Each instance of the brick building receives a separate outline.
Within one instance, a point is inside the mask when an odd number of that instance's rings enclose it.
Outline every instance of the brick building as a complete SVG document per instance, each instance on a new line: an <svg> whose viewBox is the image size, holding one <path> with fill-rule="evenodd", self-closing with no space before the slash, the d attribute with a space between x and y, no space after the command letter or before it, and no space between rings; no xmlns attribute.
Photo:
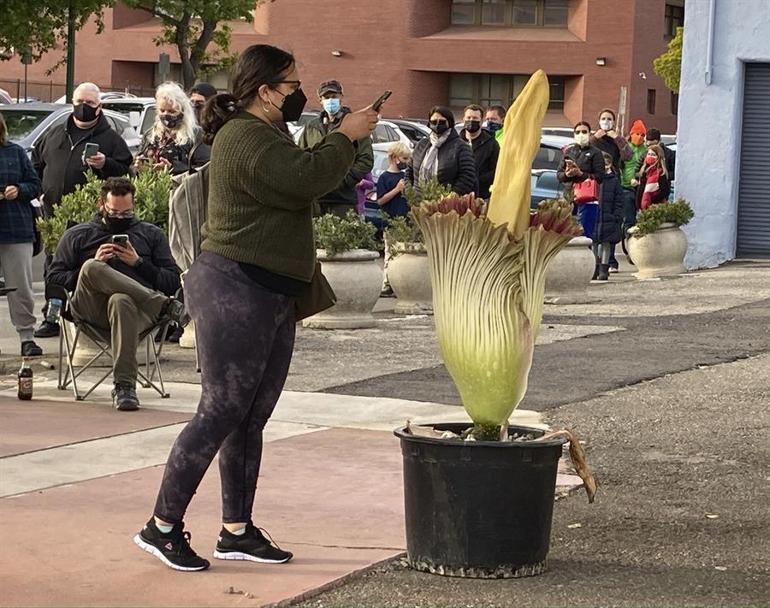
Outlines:
<svg viewBox="0 0 770 608"><path fill-rule="evenodd" d="M233 23L233 49L238 50L255 43L271 43L294 51L307 92L312 92L319 81L335 77L346 85L347 101L353 108L371 102L385 87L395 92L383 111L386 116L424 116L433 103L445 103L458 110L468 103L510 105L533 71L542 67L551 79L551 105L547 121L548 126L570 125L584 118L594 123L601 107L619 108L625 89L627 120L640 118L668 133L676 130L676 99L653 71L652 60L662 52L684 16L684 0L387 0L278 0L258 8L253 24ZM92 80L102 85L148 91L158 82L158 53L165 49L174 61L174 48L158 49L152 42L159 28L145 13L120 6L105 12L105 31L99 36L91 25L77 34L76 80ZM8 88L11 80L22 77L23 70L17 59L0 64L0 87ZM46 82L45 71L61 57L54 53L30 68L29 80ZM226 76L220 73L211 80L220 87L226 86ZM53 78L63 84L63 68ZM47 97L44 86L38 96Z"/></svg>

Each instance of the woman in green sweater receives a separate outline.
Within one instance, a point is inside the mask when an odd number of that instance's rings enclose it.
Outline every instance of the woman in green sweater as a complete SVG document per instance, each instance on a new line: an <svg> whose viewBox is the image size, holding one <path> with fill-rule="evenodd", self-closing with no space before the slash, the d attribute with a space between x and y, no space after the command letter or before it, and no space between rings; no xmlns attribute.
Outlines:
<svg viewBox="0 0 770 608"><path fill-rule="evenodd" d="M202 126L213 141L209 179L208 218L203 230L202 252L185 279L186 304L195 324L201 367L202 394L197 413L180 434L171 451L152 517L134 539L136 544L172 568L186 571L205 570L210 563L196 554L189 545L189 533L184 531L183 516L209 465L218 451L222 489L223 521L214 556L218 558L273 563L287 562L293 555L271 544L250 521L262 453L262 433L282 390L292 357L295 330L294 303L309 286L316 265L311 213L314 200L340 184L354 162L355 142L370 135L379 117L371 108L347 115L340 127L309 151L298 148L284 125L299 118L306 102L292 54L269 45L252 45L241 54L234 71L232 94L220 94L209 100L203 112Z"/></svg>

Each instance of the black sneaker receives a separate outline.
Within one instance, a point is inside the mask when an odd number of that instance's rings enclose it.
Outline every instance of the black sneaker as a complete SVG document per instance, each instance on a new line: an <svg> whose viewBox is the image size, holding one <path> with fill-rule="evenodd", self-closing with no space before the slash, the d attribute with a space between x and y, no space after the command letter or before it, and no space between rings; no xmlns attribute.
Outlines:
<svg viewBox="0 0 770 608"><path fill-rule="evenodd" d="M35 342L30 340L31 341L23 341L21 344L21 357L37 357L42 356L43 352L41 348Z"/></svg>
<svg viewBox="0 0 770 608"><path fill-rule="evenodd" d="M117 383L112 392L113 404L117 410L124 411L134 411L139 409L140 405L134 385Z"/></svg>
<svg viewBox="0 0 770 608"><path fill-rule="evenodd" d="M164 307L161 316L169 319L175 322L178 326L184 328L190 323L190 317L185 308L184 304L179 300L172 297L168 301Z"/></svg>
<svg viewBox="0 0 770 608"><path fill-rule="evenodd" d="M145 551L155 556L170 568L181 571L201 571L209 568L210 562L196 554L190 546L191 535L188 531L183 531L184 523L176 524L168 534L163 534L157 527L152 517L139 533L134 536L134 543Z"/></svg>
<svg viewBox="0 0 770 608"><path fill-rule="evenodd" d="M244 560L262 563L275 564L285 563L292 559L293 553L281 549L262 534L261 530L249 522L246 527L245 533L241 535L232 534L223 527L219 535L217 544L213 556L218 559L229 560Z"/></svg>
<svg viewBox="0 0 770 608"><path fill-rule="evenodd" d="M44 319L38 327L34 332L34 338L41 338L58 337L60 333L60 327L58 323L51 323L45 320Z"/></svg>

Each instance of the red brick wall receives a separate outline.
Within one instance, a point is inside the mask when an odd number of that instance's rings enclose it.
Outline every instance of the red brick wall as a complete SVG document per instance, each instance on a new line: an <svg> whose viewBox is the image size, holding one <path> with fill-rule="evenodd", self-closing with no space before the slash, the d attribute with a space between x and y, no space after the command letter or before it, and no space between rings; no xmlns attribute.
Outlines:
<svg viewBox="0 0 770 608"><path fill-rule="evenodd" d="M618 107L620 86L629 86L630 118L641 117L665 131L674 131L675 119L670 113L669 92L653 72L651 60L666 48L663 36L665 0L572 0L568 29L546 31L542 28L460 30L450 27L450 0L389 0L386 6L379 0L281 0L261 6L254 24L234 24L233 48L237 50L255 43L272 43L295 52L311 108L318 108L315 90L320 81L335 77L346 87L345 103L355 108L371 103L385 88L395 92L383 109L384 116L424 116L433 103L447 103L450 72L517 74L530 73L542 67L548 74L567 76L564 122L571 124L583 118L594 124L602 107ZM76 79L120 86L135 78L146 79L149 71L162 50L176 60L174 48L158 49L152 42L158 29L145 15L120 8L105 11L105 32L98 37L92 24L77 34ZM30 69L30 78L50 80L43 72L62 56L56 51ZM0 63L0 80L19 77L24 73L18 60ZM647 88L657 88L658 111L653 118L645 114ZM596 66L596 57L607 57L607 67ZM52 78L64 83L63 67ZM330 54L336 49L343 52L339 58ZM640 80L638 72L645 72L647 81Z"/></svg>

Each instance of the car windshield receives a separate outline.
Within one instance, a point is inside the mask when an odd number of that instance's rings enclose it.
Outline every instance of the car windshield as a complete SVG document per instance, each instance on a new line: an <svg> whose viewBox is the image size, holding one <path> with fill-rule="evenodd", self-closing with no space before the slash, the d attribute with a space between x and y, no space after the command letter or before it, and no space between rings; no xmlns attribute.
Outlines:
<svg viewBox="0 0 770 608"><path fill-rule="evenodd" d="M7 126L9 140L13 142L21 141L31 133L52 113L48 110L29 110L19 109L9 110L8 108L1 110Z"/></svg>

